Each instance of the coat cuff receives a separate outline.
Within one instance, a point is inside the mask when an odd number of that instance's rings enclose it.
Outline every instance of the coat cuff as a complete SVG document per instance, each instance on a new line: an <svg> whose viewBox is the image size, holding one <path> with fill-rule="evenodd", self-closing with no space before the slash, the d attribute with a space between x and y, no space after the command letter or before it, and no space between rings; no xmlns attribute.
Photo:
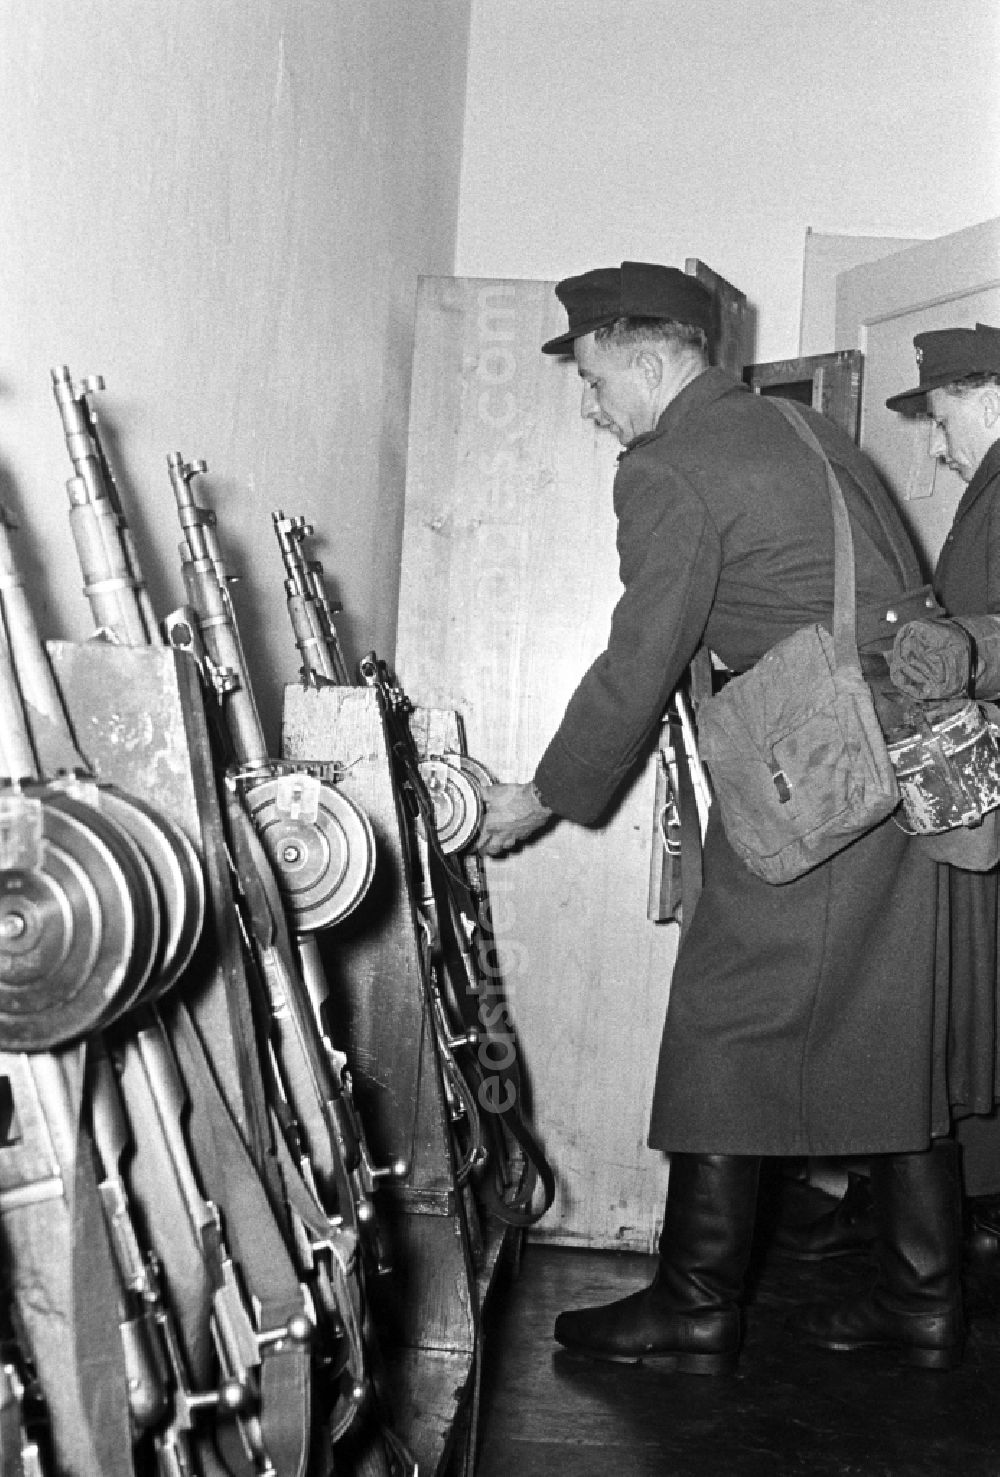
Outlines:
<svg viewBox="0 0 1000 1477"><path fill-rule="evenodd" d="M549 746L538 765L533 779L543 803L559 816L584 825L594 824L608 806L617 789L620 777L594 770L584 764L556 739Z"/></svg>

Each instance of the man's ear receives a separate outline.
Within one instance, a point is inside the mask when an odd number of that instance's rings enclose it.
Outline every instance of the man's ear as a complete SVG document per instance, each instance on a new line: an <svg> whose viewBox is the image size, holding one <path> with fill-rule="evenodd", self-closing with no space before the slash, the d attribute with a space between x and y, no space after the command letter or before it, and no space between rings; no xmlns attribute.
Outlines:
<svg viewBox="0 0 1000 1477"><path fill-rule="evenodd" d="M652 349L643 347L636 352L634 363L642 375L649 389L654 390L658 388L663 378L664 371L661 359Z"/></svg>
<svg viewBox="0 0 1000 1477"><path fill-rule="evenodd" d="M1000 387L988 386L985 390L983 397L982 404L984 419L984 424L987 429L992 429L1000 419Z"/></svg>

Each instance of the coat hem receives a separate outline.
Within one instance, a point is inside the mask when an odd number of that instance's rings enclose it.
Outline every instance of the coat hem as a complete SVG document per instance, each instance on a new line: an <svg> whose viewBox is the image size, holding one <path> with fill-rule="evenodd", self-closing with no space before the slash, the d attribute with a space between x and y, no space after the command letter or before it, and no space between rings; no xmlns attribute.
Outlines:
<svg viewBox="0 0 1000 1477"><path fill-rule="evenodd" d="M672 1153L747 1156L773 1158L852 1158L888 1154L923 1152L929 1148L933 1136L929 1130L925 1135L917 1137L909 1134L891 1140L865 1141L838 1139L827 1141L799 1137L791 1141L739 1141L712 1139L680 1140L672 1139L669 1146L662 1142L646 1141L651 1150L668 1155Z"/></svg>

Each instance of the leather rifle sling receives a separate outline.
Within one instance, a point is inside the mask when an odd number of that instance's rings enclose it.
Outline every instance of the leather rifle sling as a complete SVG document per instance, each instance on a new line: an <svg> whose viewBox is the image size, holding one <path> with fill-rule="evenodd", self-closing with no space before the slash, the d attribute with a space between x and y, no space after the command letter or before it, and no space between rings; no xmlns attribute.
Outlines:
<svg viewBox="0 0 1000 1477"><path fill-rule="evenodd" d="M282 901L267 857L252 822L234 795L227 803L227 825L247 907L259 965L259 981L265 997L260 1007L268 1013L268 1034L276 1037L291 1108L310 1149L314 1168L323 1184L336 1184L339 1212L346 1221L354 1221L353 1191L346 1166L333 1139L325 1105L327 1096L343 1089L333 1078L319 1038L318 1026L294 955Z"/></svg>
<svg viewBox="0 0 1000 1477"><path fill-rule="evenodd" d="M321 1154L325 1160L324 1180L336 1182L337 1208L346 1228L357 1234L357 1220L351 1181L326 1115L323 1094L340 1088L327 1073L311 1005L299 983L281 898L263 848L251 821L235 796L228 796L227 812L230 840L238 866L260 964L261 983L267 997L261 1007L272 1012L278 1007L281 1016L279 1046L293 1110L318 1165ZM328 1245L333 1262L331 1284L350 1353L349 1366L356 1386L362 1390L367 1379L360 1255L343 1255L344 1233L332 1234L331 1222L293 1159L280 1124L276 1122L274 1140L288 1206L319 1243Z"/></svg>
<svg viewBox="0 0 1000 1477"><path fill-rule="evenodd" d="M368 1392L368 1347L364 1327L365 1315L356 1263L359 1254L352 1233L340 1229L330 1222L317 1204L314 1196L304 1181L279 1129L276 1134L278 1159L285 1177L289 1206L318 1243L328 1245L331 1256L330 1279L347 1351L344 1367L350 1378L350 1387L345 1397L322 1413L331 1441L336 1441L353 1421L361 1402Z"/></svg>
<svg viewBox="0 0 1000 1477"><path fill-rule="evenodd" d="M478 1084L477 1097L484 1121L495 1127L500 1124L517 1143L525 1159L519 1184L500 1189L495 1180L482 1184L482 1194L490 1209L505 1223L522 1227L534 1224L549 1210L556 1196L555 1176L536 1137L523 1115L524 1092L518 1045L512 1027L499 1033L494 1023L500 1011L510 1020L507 1004L491 1000L495 992L488 988L481 960L488 954L496 957L496 938L486 927L468 881L451 865L432 826L428 827L431 854L435 859L449 905L445 912L452 935L451 946L443 955L452 986L452 992L466 1030L479 1033L476 1055ZM497 1133L491 1133L496 1158L504 1156L505 1146ZM536 1184L541 1183L544 1194L538 1207L531 1206Z"/></svg>
<svg viewBox="0 0 1000 1477"><path fill-rule="evenodd" d="M240 1143L214 1083L192 1021L184 1008L179 1006L174 1035L194 1112L201 1111L211 1123L212 1138L205 1153L216 1164L225 1157L227 1174L237 1174L236 1189L245 1202L236 1213L249 1219L234 1224L229 1237L256 1296L258 1280L266 1279L276 1257L289 1261L283 1242L273 1239L257 1194L246 1182L247 1169L240 1167ZM326 1216L303 1179L282 1134L280 1124L274 1123L275 1164L285 1192L282 1211L294 1214L318 1244L328 1247L333 1260L332 1279L348 1352L347 1364L355 1387L363 1387L366 1377L361 1293L354 1272L355 1244L350 1232L340 1231ZM276 1285L269 1285L270 1301L266 1309L262 1298L262 1317L268 1328L286 1327L289 1317L302 1307L302 1291L293 1267L280 1266ZM277 1406L262 1399L263 1442L279 1473L284 1472L275 1459L272 1424ZM274 1383L274 1402L281 1398L281 1387ZM352 1407L344 1426L355 1414ZM245 1235L245 1225L253 1228Z"/></svg>
<svg viewBox="0 0 1000 1477"><path fill-rule="evenodd" d="M287 1245L263 1183L215 1083L195 1028L185 1007L179 1003L172 1008L170 1032L191 1102L190 1130L197 1161L225 1213L225 1235L259 1310L261 1333L278 1335L304 1312L303 1291ZM292 1337L267 1338L261 1350L261 1423L263 1444L278 1477L302 1477L310 1448L310 1345Z"/></svg>
<svg viewBox="0 0 1000 1477"><path fill-rule="evenodd" d="M161 1118L162 1104L158 1104L145 1071L133 1029L108 1044L116 1063L120 1090L133 1147L127 1171L129 1201L139 1209L148 1229L149 1246L156 1253L167 1298L174 1313L178 1340L194 1389L208 1389L213 1377L213 1356L210 1325L212 1302L212 1281L205 1259L205 1249L191 1220Z"/></svg>

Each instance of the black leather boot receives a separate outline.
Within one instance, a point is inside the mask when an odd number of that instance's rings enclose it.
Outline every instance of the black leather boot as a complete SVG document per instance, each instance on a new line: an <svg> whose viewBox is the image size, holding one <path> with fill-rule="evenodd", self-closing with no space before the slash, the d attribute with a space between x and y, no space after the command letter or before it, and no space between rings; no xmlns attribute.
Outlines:
<svg viewBox="0 0 1000 1477"><path fill-rule="evenodd" d="M968 1222L965 1246L971 1256L993 1258L1000 1252L1000 1195L995 1194L973 1197L967 1202Z"/></svg>
<svg viewBox="0 0 1000 1477"><path fill-rule="evenodd" d="M779 1223L774 1233L774 1246L785 1255L795 1260L814 1262L870 1250L876 1236L875 1216L869 1179L865 1174L849 1172L847 1187L842 1197L828 1210L813 1220L798 1224Z"/></svg>
<svg viewBox="0 0 1000 1477"><path fill-rule="evenodd" d="M872 1161L871 1185L877 1233L875 1253L880 1273L870 1293L842 1305L818 1305L801 1308L791 1315L790 1326L805 1342L835 1351L884 1346L898 1351L915 1367L947 1371L961 1362L965 1334L961 1295L961 1196L957 1147L951 1140L939 1140L925 1153L876 1156Z"/></svg>
<svg viewBox="0 0 1000 1477"><path fill-rule="evenodd" d="M673 1154L663 1228L659 1243L659 1262L653 1285L607 1305L559 1314L555 1326L555 1339L576 1354L628 1363L653 1363L678 1372L705 1375L728 1373L735 1367L741 1339L740 1299L753 1236L760 1162L757 1157Z"/></svg>

